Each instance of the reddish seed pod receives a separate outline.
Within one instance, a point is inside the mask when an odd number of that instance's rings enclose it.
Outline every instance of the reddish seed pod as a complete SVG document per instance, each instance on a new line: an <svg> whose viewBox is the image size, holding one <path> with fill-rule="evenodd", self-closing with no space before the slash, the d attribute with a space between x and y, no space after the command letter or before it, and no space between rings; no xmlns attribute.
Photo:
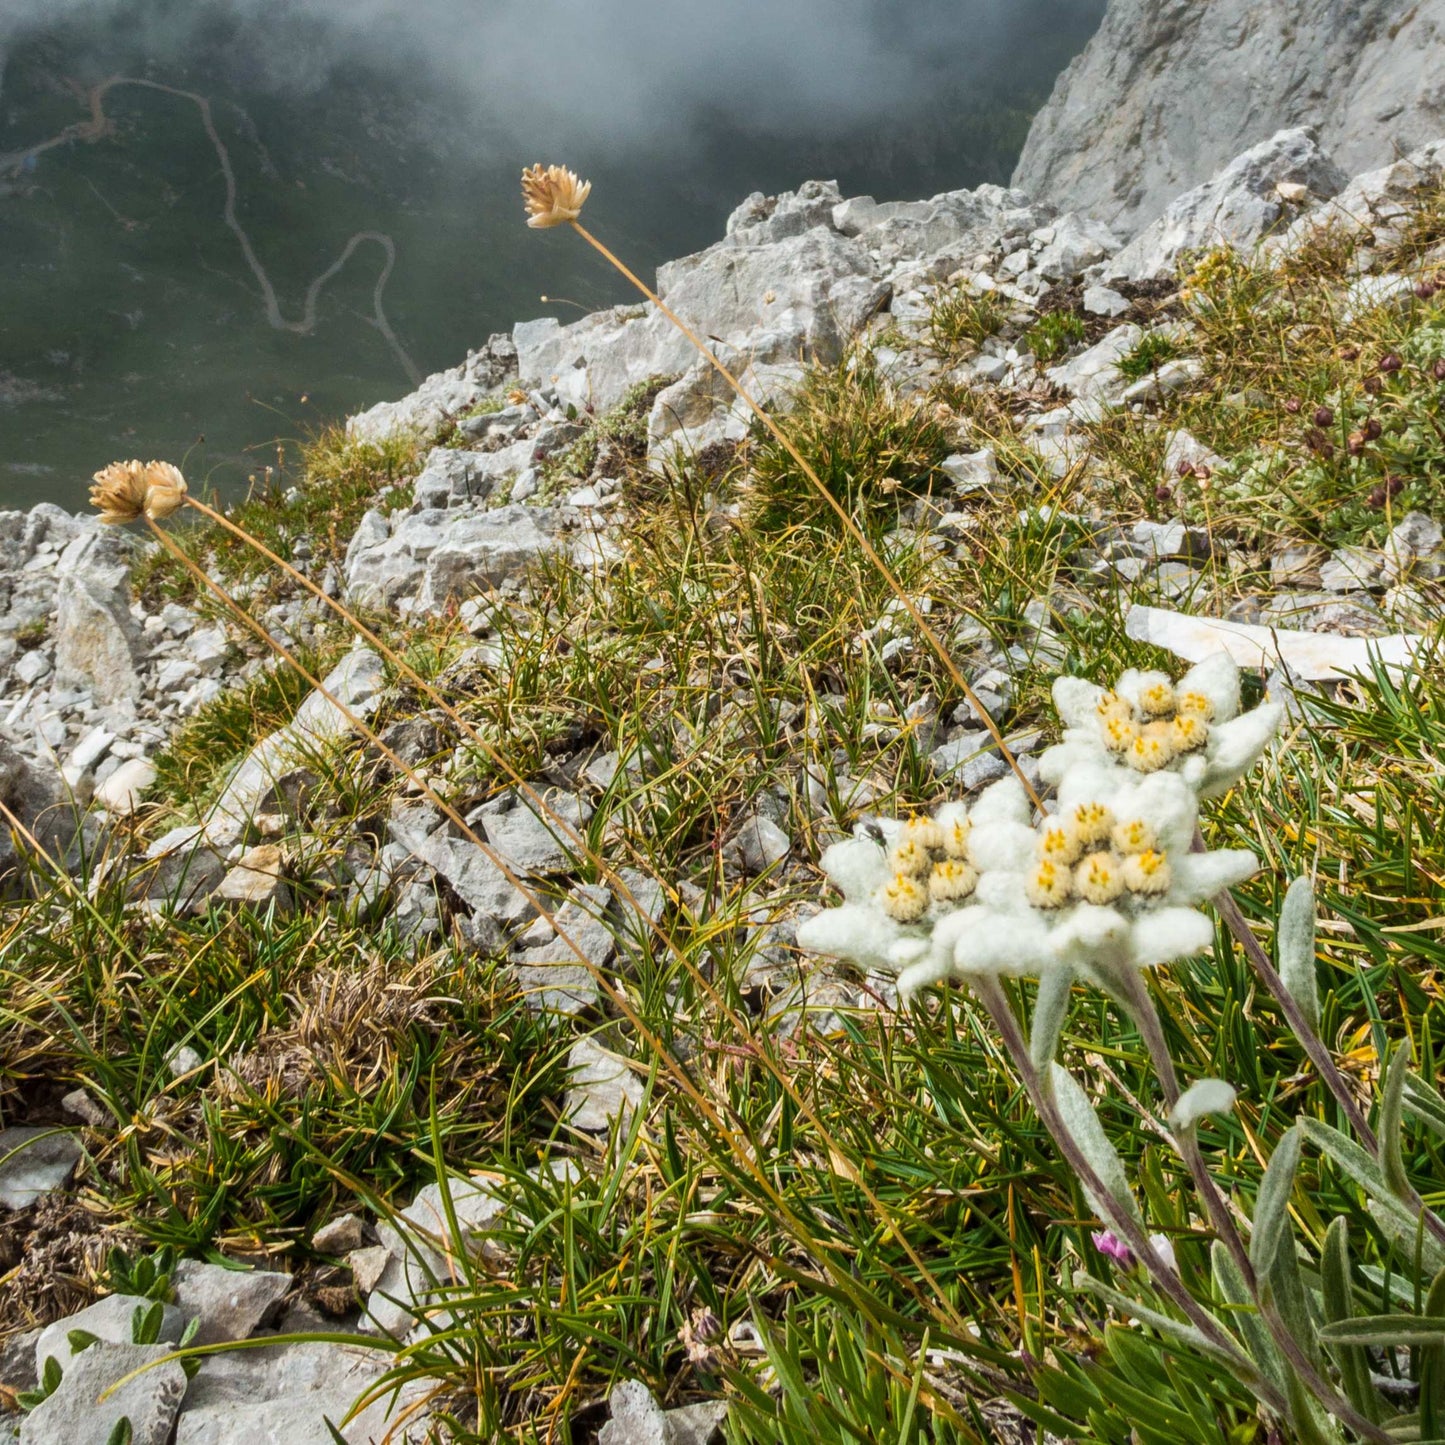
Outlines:
<svg viewBox="0 0 1445 1445"><path fill-rule="evenodd" d="M1194 464L1187 460L1180 460L1176 467L1176 474L1181 478L1186 478L1192 476L1195 470Z"/></svg>
<svg viewBox="0 0 1445 1445"><path fill-rule="evenodd" d="M1370 491L1366 499L1366 505L1372 509L1379 510L1385 505L1386 497L1385 488L1377 487Z"/></svg>
<svg viewBox="0 0 1445 1445"><path fill-rule="evenodd" d="M1350 433L1347 445L1347 450L1351 456L1360 456L1364 451L1366 444L1366 439L1362 431L1355 431Z"/></svg>
<svg viewBox="0 0 1445 1445"><path fill-rule="evenodd" d="M1212 476L1212 468L1205 464L1197 464L1194 469L1194 477L1201 482L1208 482Z"/></svg>
<svg viewBox="0 0 1445 1445"><path fill-rule="evenodd" d="M1163 503L1171 502L1173 495L1172 489L1166 484L1160 483L1155 489L1154 494L1156 501Z"/></svg>
<svg viewBox="0 0 1445 1445"><path fill-rule="evenodd" d="M1366 376L1362 383L1364 391L1371 396L1378 396L1384 391L1384 380L1378 375Z"/></svg>
<svg viewBox="0 0 1445 1445"><path fill-rule="evenodd" d="M1402 358L1397 353L1388 353L1378 361L1378 370L1382 373L1391 374L1401 371L1403 364Z"/></svg>
<svg viewBox="0 0 1445 1445"><path fill-rule="evenodd" d="M1331 427L1335 420L1335 413L1331 408L1322 405L1315 410L1313 417L1316 426L1323 428Z"/></svg>
<svg viewBox="0 0 1445 1445"><path fill-rule="evenodd" d="M1291 397L1284 402L1284 408L1286 412L1292 415L1298 415L1302 408L1302 403L1299 398Z"/></svg>
<svg viewBox="0 0 1445 1445"><path fill-rule="evenodd" d="M1371 417L1366 420L1362 429L1365 438L1372 441L1378 439L1382 434L1382 425L1377 418Z"/></svg>
<svg viewBox="0 0 1445 1445"><path fill-rule="evenodd" d="M1438 288L1432 281L1422 280L1414 287L1414 293L1420 300L1430 300L1436 293Z"/></svg>
<svg viewBox="0 0 1445 1445"><path fill-rule="evenodd" d="M1445 381L1445 357L1435 359L1432 365L1431 370L1433 377L1438 381Z"/></svg>
<svg viewBox="0 0 1445 1445"><path fill-rule="evenodd" d="M1358 359L1360 353L1360 349L1357 345L1351 344L1347 344L1340 347L1337 354L1341 360L1348 362L1352 362Z"/></svg>
<svg viewBox="0 0 1445 1445"><path fill-rule="evenodd" d="M1392 475L1386 478L1386 493L1388 497L1393 498L1402 492L1406 484L1404 477L1397 475Z"/></svg>

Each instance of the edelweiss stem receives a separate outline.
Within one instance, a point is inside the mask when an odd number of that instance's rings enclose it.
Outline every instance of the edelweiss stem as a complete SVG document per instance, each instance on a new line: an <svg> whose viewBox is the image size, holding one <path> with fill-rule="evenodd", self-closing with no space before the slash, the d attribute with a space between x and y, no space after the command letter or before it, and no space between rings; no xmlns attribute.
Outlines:
<svg viewBox="0 0 1445 1445"><path fill-rule="evenodd" d="M1054 1105L1052 1091L1031 1061L1028 1045L1004 991L994 977L970 978L973 991L993 1018L1035 1108L1067 1163L1100 1206L1110 1209L1107 1221L1148 1270L1157 1285L1213 1345L1243 1361L1237 1344L1221 1331L1216 1321L1195 1301L1177 1275L1163 1262L1146 1234L1125 1210L1114 1207L1112 1195L1077 1146ZM1391 1437L1361 1414L1320 1376L1288 1330L1271 1309L1266 1316L1279 1347L1306 1387L1336 1418L1374 1445L1392 1445ZM1286 1402L1244 1362L1258 1394L1285 1420L1291 1418Z"/></svg>
<svg viewBox="0 0 1445 1445"><path fill-rule="evenodd" d="M1042 800L1009 748L999 728L910 597L843 504L825 486L788 437L735 376L684 320L680 317L618 257L576 220L570 221L571 227L664 314L734 391L794 461L817 492L825 500L906 609L909 617L970 703L1035 806L1042 809Z"/></svg>

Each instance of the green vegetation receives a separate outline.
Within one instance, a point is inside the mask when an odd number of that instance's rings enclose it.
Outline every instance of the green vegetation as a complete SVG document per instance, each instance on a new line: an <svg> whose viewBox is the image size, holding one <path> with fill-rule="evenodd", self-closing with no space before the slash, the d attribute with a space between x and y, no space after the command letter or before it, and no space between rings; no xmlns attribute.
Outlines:
<svg viewBox="0 0 1445 1445"><path fill-rule="evenodd" d="M1146 333L1134 348L1118 361L1118 371L1130 381L1138 381L1156 371L1165 363L1181 355L1179 343L1166 332L1157 330Z"/></svg>
<svg viewBox="0 0 1445 1445"><path fill-rule="evenodd" d="M1087 330L1083 317L1069 311L1054 311L1043 316L1024 334L1023 343L1042 365L1049 365L1060 359L1073 347L1086 338Z"/></svg>
<svg viewBox="0 0 1445 1445"><path fill-rule="evenodd" d="M827 489L857 517L877 521L907 497L928 491L952 445L950 431L926 398L900 398L878 367L870 351L858 348L834 366L810 368L781 427ZM835 524L833 513L777 440L758 427L751 462L752 486L748 519L758 530L768 532L801 523Z"/></svg>
<svg viewBox="0 0 1445 1445"><path fill-rule="evenodd" d="M933 349L943 356L953 356L971 344L976 345L1001 331L1007 320L1008 312L997 296L987 292L977 292L964 283L938 291L931 307L928 322L928 338Z"/></svg>
<svg viewBox="0 0 1445 1445"><path fill-rule="evenodd" d="M575 777L582 759L615 752L620 764L606 785L587 783L589 847L663 885L661 938L610 913L618 954L584 1030L633 1059L643 1103L603 1141L572 1128L561 1111L573 1026L532 1013L505 961L439 887L436 930L407 938L386 887L353 887L415 789L358 740L317 760L284 860L295 908L183 915L132 906L144 879L122 876L120 838L76 885L36 872L32 894L0 906L0 1110L20 1112L78 1086L115 1122L87 1132L85 1238L123 1233L133 1260L150 1248L241 1253L308 1270L314 1229L345 1208L385 1216L435 1176L481 1172L514 1200L480 1256L458 1256L431 1329L394 1351L394 1378L433 1381L462 1441L579 1437L616 1379L639 1376L670 1402L728 1394L731 1442L988 1442L1026 1420L1081 1445L1271 1444L1285 1439L1249 1386L1180 1340L1177 1316L1131 1324L1102 1290L1144 1288L1092 1242L1099 1217L1025 1101L988 1017L962 989L942 988L896 1010L885 985L799 958L773 928L819 898L818 853L864 818L932 807L957 791L930 763L934 725L965 703L948 672L899 615L893 592L770 437L754 434L732 480L678 456L664 480L640 475L647 387L557 459L554 480L590 474L604 445L622 450L634 505L620 559L605 572L553 558L493 621L499 664L460 661L472 641L451 618L380 625L524 778ZM1124 632L1130 603L1159 600L1144 581L1093 575L1087 549L1122 525L1180 511L1236 542L1245 567L1205 562L1192 608L1223 612L1280 542L1378 540L1406 505L1437 506L1445 476L1445 295L1430 291L1346 319L1339 273L1208 256L1187 277L1182 302L1205 373L1197 386L1093 424L1090 463L1058 482L1025 453L1006 401L957 390L898 397L864 352L809 372L783 425L834 495L881 537L959 444L996 446L1003 478L937 533L898 531L888 561L968 677L1011 648L1014 694L997 718L1009 731L1055 726L1047 688L1060 669L1110 681L1125 667L1171 665ZM1405 676L1375 669L1312 709L1281 752L1206 811L1205 842L1254 850L1264 866L1237 901L1268 950L1288 881L1313 875L1322 923L1313 961L1325 1038L1360 1100L1375 1104L1390 1048L1409 1039L1422 1078L1440 1077L1445 985L1439 894L1445 874L1445 670L1426 664ZM1208 956L1151 977L1167 1048L1187 1080L1218 1075L1239 1088L1237 1109L1198 1126L1210 1171L1247 1218L1257 1216L1263 1165L1297 1119L1343 1126L1339 1109L1235 942L1222 928ZM1101 992L1080 990L1061 1046L1063 1064L1098 1086L1092 1101L1192 1294L1225 1298L1140 1031ZM1351 1161L1308 1150L1287 1200L1311 1288L1335 1217L1345 1218L1354 1255L1346 1291L1360 1313L1440 1313L1428 1238L1392 1239ZM305 687L270 670L198 712L164 755L158 803L132 825L145 840L185 817L247 745L289 715ZM329 536L408 470L414 451L347 447L332 437L296 501L234 514L269 540ZM444 786L464 814L501 791L507 772L429 708ZM1399 1114L1399 1174L1433 1206L1444 1197L1440 1133L1428 1098ZM747 878L729 860L737 825L762 806L793 839L789 861ZM10 1266L0 1328L55 1311L45 1255ZM1029 333L1035 354L1055 358L1083 335L1080 317L1054 312ZM1223 461L1164 478L1167 440L1184 428ZM168 1256L149 1268L112 1258L107 1281L162 1299ZM199 528L186 544L244 583L262 570ZM424 711L400 686L376 724L384 731ZM1439 646L1440 597L1423 588L1421 624ZM1371 1357L1377 1374L1417 1368L1401 1348ZM179 595L183 578L156 561L149 585ZM1144 374L1169 357L1160 343L1125 360ZM1011 999L1032 1012L1034 985L1008 982ZM176 1076L169 1064L184 1046L202 1061Z"/></svg>

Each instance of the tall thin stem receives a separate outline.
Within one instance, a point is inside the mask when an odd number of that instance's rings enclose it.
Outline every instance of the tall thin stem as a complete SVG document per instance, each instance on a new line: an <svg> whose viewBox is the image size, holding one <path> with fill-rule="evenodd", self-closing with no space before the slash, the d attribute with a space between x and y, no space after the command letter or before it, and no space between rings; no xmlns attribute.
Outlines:
<svg viewBox="0 0 1445 1445"><path fill-rule="evenodd" d="M678 329L748 407L802 471L807 480L830 507L905 608L910 619L969 702L1036 807L1043 807L1040 797L1004 739L1003 734L911 598L843 504L828 489L790 439L697 333L600 240L574 220L570 223L575 231L650 301Z"/></svg>

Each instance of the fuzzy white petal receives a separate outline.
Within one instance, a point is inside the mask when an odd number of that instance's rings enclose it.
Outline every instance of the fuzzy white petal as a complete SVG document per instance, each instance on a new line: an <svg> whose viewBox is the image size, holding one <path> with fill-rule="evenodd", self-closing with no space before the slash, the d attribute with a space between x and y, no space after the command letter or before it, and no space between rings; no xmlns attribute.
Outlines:
<svg viewBox="0 0 1445 1445"><path fill-rule="evenodd" d="M864 905L847 904L841 907L826 910L803 923L797 930L797 946L807 951L832 955L854 961L865 967L889 968L890 949L903 935L902 929L878 910Z"/></svg>
<svg viewBox="0 0 1445 1445"><path fill-rule="evenodd" d="M1191 1085L1179 1098L1170 1114L1171 1125L1176 1129L1192 1128L1201 1118L1211 1114L1226 1114L1232 1110L1237 1096L1235 1088L1224 1080L1213 1078L1204 1078Z"/></svg>
<svg viewBox="0 0 1445 1445"><path fill-rule="evenodd" d="M999 821L982 824L975 822L969 837L969 856L979 871L1016 871L1028 866L1035 853L1036 839L1033 829L1024 823L1009 821Z"/></svg>
<svg viewBox="0 0 1445 1445"><path fill-rule="evenodd" d="M1187 850L1192 840L1197 820L1197 808L1193 791L1185 779L1175 773L1161 772L1147 776L1121 798L1116 810L1120 817L1141 818L1152 826L1158 838L1157 846L1167 853Z"/></svg>
<svg viewBox="0 0 1445 1445"><path fill-rule="evenodd" d="M958 935L953 947L953 962L956 972L965 975L977 973L1013 976L1030 976L1051 965L1050 930L1038 916L995 913L983 908L971 909L970 927Z"/></svg>
<svg viewBox="0 0 1445 1445"><path fill-rule="evenodd" d="M1075 767L1104 759L1104 750L1102 744L1097 738L1090 740L1066 736L1066 740L1045 750L1038 758L1039 772L1043 781L1051 786L1059 786Z"/></svg>
<svg viewBox="0 0 1445 1445"><path fill-rule="evenodd" d="M1172 884L1168 894L1168 903L1187 906L1208 900L1223 889L1235 886L1253 876L1260 869L1259 859L1249 850L1213 850L1203 853L1182 853L1171 856Z"/></svg>
<svg viewBox="0 0 1445 1445"><path fill-rule="evenodd" d="M1011 775L1001 779L984 789L972 807L969 815L975 827L996 822L1008 822L1028 825L1032 815L1032 806L1022 784L1016 776Z"/></svg>
<svg viewBox="0 0 1445 1445"><path fill-rule="evenodd" d="M1278 704L1264 704L1212 730L1206 755L1206 765L1199 785L1200 797L1215 797L1228 790L1261 756L1277 732L1284 717L1284 707Z"/></svg>
<svg viewBox="0 0 1445 1445"><path fill-rule="evenodd" d="M934 815L935 821L941 826L947 829L968 820L969 812L967 805L959 800L943 804Z"/></svg>
<svg viewBox="0 0 1445 1445"><path fill-rule="evenodd" d="M977 902L990 910L1022 916L1033 912L1027 898L1026 873L1019 871L986 871L980 875L975 895Z"/></svg>
<svg viewBox="0 0 1445 1445"><path fill-rule="evenodd" d="M1112 809L1116 807L1116 800L1134 786L1138 775L1112 765L1101 748L1086 755L1080 755L1057 784L1060 811L1071 809L1083 803L1103 803Z"/></svg>
<svg viewBox="0 0 1445 1445"><path fill-rule="evenodd" d="M1050 945L1056 961L1078 967L1087 967L1090 962L1101 956L1127 957L1130 931L1130 921L1116 909L1088 904L1079 904L1066 912L1050 932Z"/></svg>
<svg viewBox="0 0 1445 1445"><path fill-rule="evenodd" d="M945 959L941 961L931 954L921 961L910 965L899 974L897 982L900 996L905 1000L911 998L918 990L940 982L952 973L950 961Z"/></svg>
<svg viewBox="0 0 1445 1445"><path fill-rule="evenodd" d="M1152 967L1200 954L1210 947L1214 934L1213 924L1204 914L1188 908L1168 907L1142 914L1133 924L1130 941L1130 960L1136 968Z"/></svg>
<svg viewBox="0 0 1445 1445"><path fill-rule="evenodd" d="M888 857L882 847L868 839L854 838L833 845L825 851L820 861L821 870L851 903L863 903L889 879Z"/></svg>
<svg viewBox="0 0 1445 1445"><path fill-rule="evenodd" d="M1064 727L1082 728L1092 724L1097 728L1096 711L1098 702L1105 690L1086 679L1061 675L1053 684L1052 695L1055 708Z"/></svg>
<svg viewBox="0 0 1445 1445"><path fill-rule="evenodd" d="M897 939L888 949L888 962L890 971L900 971L927 956L930 951L930 940L916 935L908 935Z"/></svg>
<svg viewBox="0 0 1445 1445"><path fill-rule="evenodd" d="M1219 652L1203 660L1186 672L1177 685L1178 692L1198 691L1209 698L1214 708L1214 722L1225 723L1237 716L1240 709L1240 670L1225 652Z"/></svg>

